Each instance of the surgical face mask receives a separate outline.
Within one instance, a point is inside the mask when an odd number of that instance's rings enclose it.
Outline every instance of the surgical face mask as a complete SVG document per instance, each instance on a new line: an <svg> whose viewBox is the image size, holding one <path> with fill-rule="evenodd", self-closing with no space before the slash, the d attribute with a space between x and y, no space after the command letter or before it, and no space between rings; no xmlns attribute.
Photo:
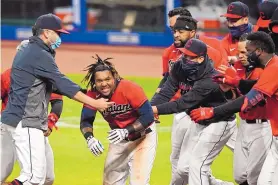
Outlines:
<svg viewBox="0 0 278 185"><path fill-rule="evenodd" d="M59 46L60 48L61 42L62 42L60 37L58 36L55 42L51 44L51 48L54 50L58 48Z"/></svg>

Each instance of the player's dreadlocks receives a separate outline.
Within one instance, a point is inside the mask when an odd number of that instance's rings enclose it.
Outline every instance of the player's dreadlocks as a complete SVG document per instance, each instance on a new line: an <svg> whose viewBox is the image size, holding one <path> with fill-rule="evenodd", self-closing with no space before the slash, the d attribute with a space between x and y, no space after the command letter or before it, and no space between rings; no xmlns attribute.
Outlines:
<svg viewBox="0 0 278 185"><path fill-rule="evenodd" d="M90 85L92 90L93 89L95 85L95 73L100 71L104 71L107 70L111 72L113 77L117 80L121 80L122 79L120 76L112 63L107 60L113 59L111 58L107 58L103 60L96 54L96 57L92 56L96 61L96 62L88 66L83 70L88 72L87 73L85 77L82 81L83 82L88 82L87 87L87 89Z"/></svg>

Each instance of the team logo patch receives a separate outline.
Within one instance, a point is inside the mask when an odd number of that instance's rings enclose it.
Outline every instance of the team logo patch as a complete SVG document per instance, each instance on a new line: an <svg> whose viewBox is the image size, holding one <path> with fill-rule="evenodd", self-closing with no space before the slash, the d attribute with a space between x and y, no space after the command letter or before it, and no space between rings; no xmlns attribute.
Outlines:
<svg viewBox="0 0 278 185"><path fill-rule="evenodd" d="M183 82L180 82L179 85L179 89L181 90L181 94L185 94L187 92L192 89L192 86L189 85Z"/></svg>
<svg viewBox="0 0 278 185"><path fill-rule="evenodd" d="M114 116L125 113L132 110L132 108L130 104L114 104L114 105L108 108L104 111L102 112L103 116L105 116L109 115Z"/></svg>

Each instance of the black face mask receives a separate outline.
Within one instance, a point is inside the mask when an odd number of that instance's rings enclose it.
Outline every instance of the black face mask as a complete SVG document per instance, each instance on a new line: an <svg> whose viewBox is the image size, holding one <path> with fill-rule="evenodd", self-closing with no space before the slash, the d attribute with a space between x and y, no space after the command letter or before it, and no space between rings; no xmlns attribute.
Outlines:
<svg viewBox="0 0 278 185"><path fill-rule="evenodd" d="M182 68L186 76L190 77L191 76L197 73L199 69L200 64L198 63L184 58L182 61Z"/></svg>
<svg viewBox="0 0 278 185"><path fill-rule="evenodd" d="M272 33L270 33L270 35L275 45L275 52L277 55L278 51L278 34Z"/></svg>
<svg viewBox="0 0 278 185"><path fill-rule="evenodd" d="M259 60L260 55L256 55L256 50L251 53L249 55L248 53L247 60L252 67L253 65L254 69L256 67L260 67L261 66L260 59Z"/></svg>

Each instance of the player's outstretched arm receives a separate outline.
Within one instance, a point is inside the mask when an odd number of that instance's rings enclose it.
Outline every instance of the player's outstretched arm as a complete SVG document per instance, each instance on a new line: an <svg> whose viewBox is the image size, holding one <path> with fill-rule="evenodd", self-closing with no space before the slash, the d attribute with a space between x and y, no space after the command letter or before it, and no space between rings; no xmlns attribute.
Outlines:
<svg viewBox="0 0 278 185"><path fill-rule="evenodd" d="M197 122L215 117L223 117L227 115L239 112L247 112L251 109L259 105L261 105L265 103L265 95L261 92L254 89L252 89L249 93L225 104L218 106L214 108L210 107L211 108L201 108L195 109L191 111L190 116L193 121Z"/></svg>
<svg viewBox="0 0 278 185"><path fill-rule="evenodd" d="M91 98L80 91L79 91L74 95L73 99L82 103L84 103L96 108L97 110L102 111L103 111L108 108L114 104L114 102L108 102L107 103L108 99L101 98L96 100Z"/></svg>
<svg viewBox="0 0 278 185"><path fill-rule="evenodd" d="M104 149L103 145L101 144L99 140L94 137L93 132L93 123L95 119L96 112L97 111L85 106L83 106L81 114L80 128L81 132L85 138L87 142L88 147L92 153L96 156L98 156L103 153Z"/></svg>
<svg viewBox="0 0 278 185"><path fill-rule="evenodd" d="M155 93L155 94L151 100L151 105L157 105L168 102L170 101L178 90L178 85L179 85L177 81L176 81L171 75L166 78L166 81L161 88L159 92Z"/></svg>

